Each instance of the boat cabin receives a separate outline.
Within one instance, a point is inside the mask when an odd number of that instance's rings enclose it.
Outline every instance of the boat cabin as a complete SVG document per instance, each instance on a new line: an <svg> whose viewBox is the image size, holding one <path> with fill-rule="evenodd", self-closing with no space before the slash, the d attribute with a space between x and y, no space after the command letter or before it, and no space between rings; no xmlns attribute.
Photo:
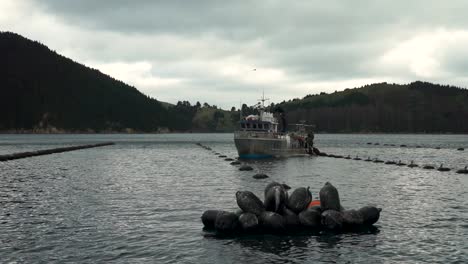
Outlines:
<svg viewBox="0 0 468 264"><path fill-rule="evenodd" d="M240 130L247 131L253 131L272 132L276 132L277 130L277 124L276 124L269 122L254 120L244 120L240 121Z"/></svg>
<svg viewBox="0 0 468 264"><path fill-rule="evenodd" d="M255 115L250 115L246 117L242 120L240 122L240 130L243 131L249 131L268 132L272 132L276 133L278 130L278 124L275 119L271 113L265 112L262 111L260 115L261 116Z"/></svg>

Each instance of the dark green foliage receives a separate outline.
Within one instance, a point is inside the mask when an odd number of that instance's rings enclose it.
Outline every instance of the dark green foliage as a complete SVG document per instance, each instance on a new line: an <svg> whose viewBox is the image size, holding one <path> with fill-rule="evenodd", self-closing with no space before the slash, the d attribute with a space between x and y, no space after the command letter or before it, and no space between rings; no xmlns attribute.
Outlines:
<svg viewBox="0 0 468 264"><path fill-rule="evenodd" d="M0 32L0 131L44 131L63 130L69 132L114 132L127 131L152 132L160 130L167 131L194 131L209 132L220 131L225 132L234 130L241 115L258 114L257 109L243 104L240 110L225 111L207 103L191 105L188 101L180 101L175 106L160 102L141 93L137 89L98 71L77 63L50 50L46 46L10 32ZM284 112L290 124L304 120L308 123L315 124L318 131L333 132L416 132L437 133L441 132L468 133L468 91L457 87L440 85L417 81L406 85L379 83L329 94L323 93L268 106L267 110L279 113Z"/></svg>
<svg viewBox="0 0 468 264"><path fill-rule="evenodd" d="M77 63L50 50L40 43L31 41L13 33L4 32L0 34L0 109L0 130L9 130L22 129L27 130L56 128L68 131L121 131L128 128L139 131L155 131L161 127L166 127L166 111L160 102L141 93L135 88L93 69Z"/></svg>
<svg viewBox="0 0 468 264"><path fill-rule="evenodd" d="M468 133L468 90L450 86L445 86L418 81L405 85L381 83L368 85L355 89L348 89L330 94L322 93L318 95L308 95L300 100L294 100L277 105L286 110L289 124L304 120L308 123L316 125L316 130L330 132L391 132L426 133Z"/></svg>

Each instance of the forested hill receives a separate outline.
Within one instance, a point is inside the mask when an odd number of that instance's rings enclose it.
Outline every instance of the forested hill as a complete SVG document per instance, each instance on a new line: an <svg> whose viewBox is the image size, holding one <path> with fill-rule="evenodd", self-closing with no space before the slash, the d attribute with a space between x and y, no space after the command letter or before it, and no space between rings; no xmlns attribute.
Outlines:
<svg viewBox="0 0 468 264"><path fill-rule="evenodd" d="M208 104L197 104L192 106L186 101L182 101L174 105L160 102L141 93L137 89L98 71L73 61L52 51L43 44L25 38L17 34L9 32L0 32L0 132L31 132L35 133L80 132L179 132L194 131L213 132L230 131L234 129L231 115L231 111L224 111Z"/></svg>
<svg viewBox="0 0 468 264"><path fill-rule="evenodd" d="M333 132L388 132L429 133L468 133L468 90L450 86L446 86L417 81L406 85L383 83L369 85L359 88L328 94L324 93L306 96L302 99L297 99L277 105L285 110L287 114L287 119L291 124L302 120L316 125L316 131Z"/></svg>
<svg viewBox="0 0 468 264"><path fill-rule="evenodd" d="M141 93L137 89L100 72L73 61L50 50L46 46L11 32L0 32L0 132L158 132L226 132L234 130L240 114L235 108L225 111L207 103L191 105L188 101L179 101L176 105L164 104ZM316 130L326 132L385 132L468 133L468 91L457 87L445 86L422 82L416 82L406 85L380 83L330 94L322 93L270 106L270 111L277 107L285 110L288 123L295 123L302 120L316 125ZM256 113L254 109L243 105L242 114Z"/></svg>
<svg viewBox="0 0 468 264"><path fill-rule="evenodd" d="M2 32L0 36L0 109L0 130L22 129L27 130L48 130L53 129L69 131L94 131L131 129L143 131L154 131L165 124L165 109L159 102L140 93L137 89L100 72L75 62L52 51L42 44L27 39L14 33Z"/></svg>

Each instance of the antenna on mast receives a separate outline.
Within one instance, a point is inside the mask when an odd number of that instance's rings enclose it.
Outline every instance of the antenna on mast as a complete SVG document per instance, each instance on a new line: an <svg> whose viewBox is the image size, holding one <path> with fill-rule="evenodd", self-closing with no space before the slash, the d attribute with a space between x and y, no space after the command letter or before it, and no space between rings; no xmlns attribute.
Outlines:
<svg viewBox="0 0 468 264"><path fill-rule="evenodd" d="M270 100L269 98L265 98L264 94L264 90L263 88L262 98L257 100L260 102L262 102L262 108L265 108L264 103L265 101Z"/></svg>

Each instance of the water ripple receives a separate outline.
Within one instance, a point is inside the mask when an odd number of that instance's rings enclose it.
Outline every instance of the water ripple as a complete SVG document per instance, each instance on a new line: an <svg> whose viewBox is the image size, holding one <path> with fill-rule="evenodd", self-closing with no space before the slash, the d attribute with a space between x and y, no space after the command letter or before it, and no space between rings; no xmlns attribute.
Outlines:
<svg viewBox="0 0 468 264"><path fill-rule="evenodd" d="M423 263L468 263L468 177L451 172L446 173L342 159L316 158L295 158L271 161L251 162L254 172L241 172L236 167L194 144L200 142L229 157L237 157L230 134L187 134L181 135L0 135L0 153L7 153L103 141L116 141L116 146L56 154L0 163L0 253L3 262L84 263L196 263L228 263L237 262L260 263L317 263ZM315 198L324 182L331 181L338 187L343 205L347 208L358 208L368 204L378 205L384 210L374 232L336 235L286 236L261 235L232 238L217 238L201 230L200 214L207 209L237 210L234 192L238 190L250 190L262 197L264 185L270 180L285 182L293 187L310 186ZM337 154L393 160L446 166L452 168L464 167L468 159L468 152L454 152L454 146L468 146L468 137L454 135L316 135L317 145L323 151ZM405 148L382 146L386 143L393 143L425 146L422 148ZM271 176L269 180L256 180L251 177L255 172L262 172ZM379 145L366 145L369 141L382 143Z"/></svg>

